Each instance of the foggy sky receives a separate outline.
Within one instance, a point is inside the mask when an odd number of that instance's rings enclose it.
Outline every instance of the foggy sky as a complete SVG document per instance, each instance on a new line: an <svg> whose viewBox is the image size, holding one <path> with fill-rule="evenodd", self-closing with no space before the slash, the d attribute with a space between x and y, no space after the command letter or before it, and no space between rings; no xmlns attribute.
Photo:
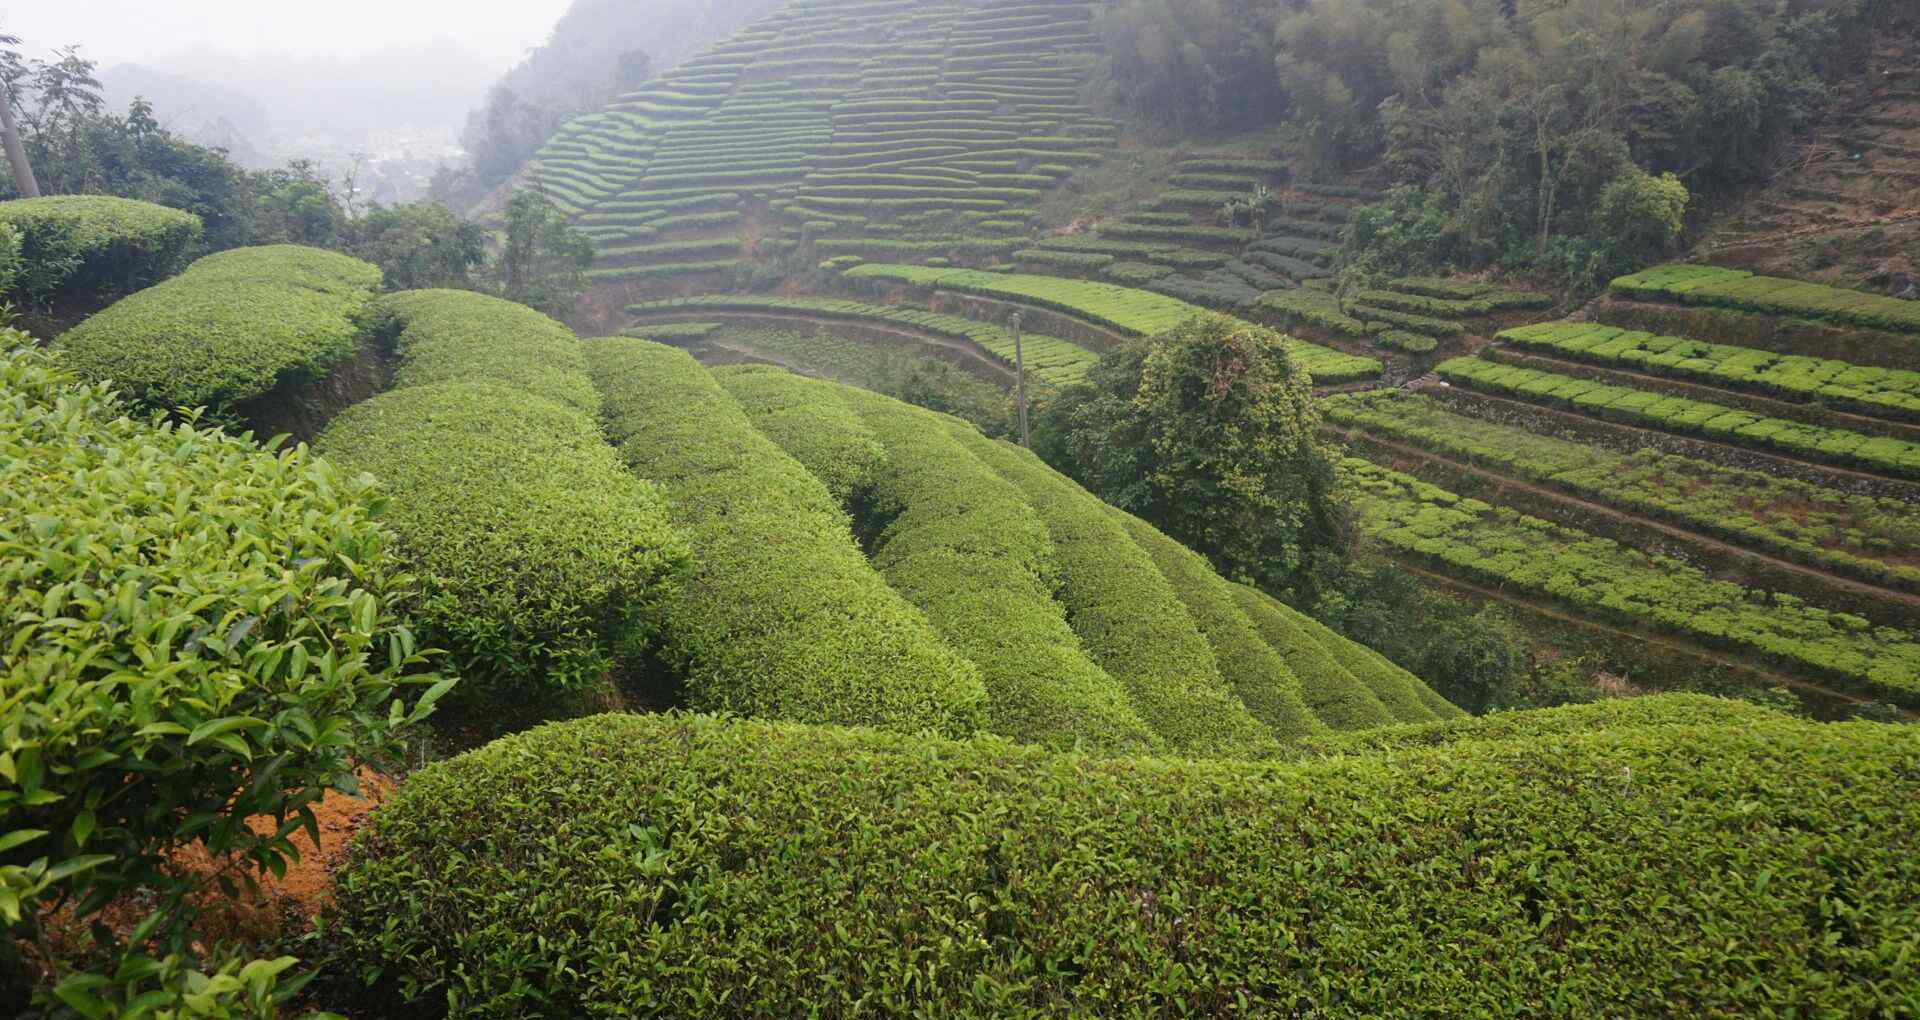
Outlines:
<svg viewBox="0 0 1920 1020"><path fill-rule="evenodd" d="M25 51L42 58L61 45L82 44L82 54L107 66L122 62L167 63L188 54L343 56L434 46L487 62L503 72L528 49L543 42L569 0L323 0L319 3L299 3L292 0L10 0L0 15L0 33L22 37Z"/></svg>

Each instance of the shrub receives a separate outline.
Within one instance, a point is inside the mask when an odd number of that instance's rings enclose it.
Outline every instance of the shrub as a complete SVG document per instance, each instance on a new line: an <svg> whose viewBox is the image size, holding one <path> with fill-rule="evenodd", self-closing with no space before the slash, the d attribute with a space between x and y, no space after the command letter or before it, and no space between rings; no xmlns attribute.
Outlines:
<svg viewBox="0 0 1920 1020"><path fill-rule="evenodd" d="M1899 562L1898 550L1920 548L1920 507L1903 500L1854 494L1776 475L1651 451L1626 454L1454 413L1426 397L1393 390L1364 394L1339 395L1320 403L1329 420L1589 499L1869 582L1920 593L1920 567Z"/></svg>
<svg viewBox="0 0 1920 1020"><path fill-rule="evenodd" d="M1750 654L1801 673L1830 678L1867 697L1920 707L1920 640L1896 628L1876 628L1863 618L1806 605L1797 599L1718 580L1690 564L1646 554L1614 542L1453 493L1363 461L1348 460L1345 467L1364 530L1401 555L1509 591L1553 599L1576 610L1631 627L1666 631L1713 646Z"/></svg>
<svg viewBox="0 0 1920 1020"><path fill-rule="evenodd" d="M1157 749L1159 742L1129 700L1125 688L1088 656L1052 595L1058 583L1056 552L1044 525L1016 489L972 456L946 431L947 418L865 391L793 377L780 380L790 387L819 387L852 408L887 452L888 468L875 488L863 530L873 549L873 562L896 590L924 611L948 642L979 665L988 696L988 729L1026 742L1110 752Z"/></svg>
<svg viewBox="0 0 1920 1020"><path fill-rule="evenodd" d="M1745 725L1661 725L1509 739L1285 765L1086 759L979 738L960 744L884 733L681 716L603 716L524 733L418 774L357 840L329 932L360 967L461 1017L540 1014L774 1017L876 1014L966 1018L1316 1016L1899 1016L1913 1004L1910 953L1920 911L1913 889L1911 833L1920 830L1920 734L1905 726L1756 719Z"/></svg>
<svg viewBox="0 0 1920 1020"><path fill-rule="evenodd" d="M231 250L197 260L181 275L122 299L63 335L59 341L70 367L89 380L110 380L131 399L156 408L209 407L223 410L264 395L284 382L320 379L365 343L369 312L381 279L376 266L346 256L301 246L277 245Z"/></svg>
<svg viewBox="0 0 1920 1020"><path fill-rule="evenodd" d="M71 195L0 202L0 228L6 228L19 240L20 264L10 287L0 273L0 297L16 295L33 304L98 298L127 293L156 283L178 272L201 241L202 223L196 215L145 202L114 197Z"/></svg>
<svg viewBox="0 0 1920 1020"><path fill-rule="evenodd" d="M1680 434L1700 434L1717 441L1782 452L1808 460L1861 468L1899 478L1920 479L1920 442L1764 416L1713 403L1589 381L1563 375L1464 357L1443 362L1435 370L1450 383L1523 400L1561 406L1583 413Z"/></svg>
<svg viewBox="0 0 1920 1020"><path fill-rule="evenodd" d="M1118 509L1108 509L1135 544L1148 553L1211 646L1221 676L1250 713L1284 742L1330 731L1304 702L1304 686L1287 661L1265 642L1236 601L1232 589L1200 555L1169 538L1145 522Z"/></svg>
<svg viewBox="0 0 1920 1020"><path fill-rule="evenodd" d="M1137 714L1178 754L1201 757L1246 757L1272 753L1273 733L1255 720L1222 678L1210 646L1150 556L1132 541L1108 506L1022 448L984 438L969 426L956 423L948 431L976 457L1019 490L1050 533L1060 574L1057 596L1083 646L1099 665L1125 686Z"/></svg>
<svg viewBox="0 0 1920 1020"><path fill-rule="evenodd" d="M977 671L939 639L924 617L885 585L855 546L847 518L821 483L764 436L708 372L683 351L638 340L606 339L587 344L591 372L607 403L607 429L627 466L668 486L670 516L689 536L696 563L684 599L669 618L667 657L685 673L692 705L769 717L965 734L981 723L986 695ZM758 386L755 409L773 415L769 387Z"/></svg>
<svg viewBox="0 0 1920 1020"><path fill-rule="evenodd" d="M22 269L21 250L21 239L17 231L7 223L0 221L0 299L4 299L13 291L14 283Z"/></svg>
<svg viewBox="0 0 1920 1020"><path fill-rule="evenodd" d="M385 519L423 590L417 614L431 641L448 648L464 679L463 700L500 705L537 704L554 694L577 694L604 680L617 661L646 647L673 597L687 558L686 544L669 526L659 490L627 473L587 414L491 379L460 379L399 388L355 406L335 420L318 442L322 452L354 470L372 472L395 498Z"/></svg>
<svg viewBox="0 0 1920 1020"><path fill-rule="evenodd" d="M1782 712L1741 700L1690 693L1674 693L1613 699L1559 708L1496 712L1482 716L1461 716L1425 723L1384 727L1300 741L1287 748L1288 756L1298 759L1452 747L1470 741L1509 740L1585 734L1656 726L1733 728L1784 722Z"/></svg>
<svg viewBox="0 0 1920 1020"><path fill-rule="evenodd" d="M593 414L599 410L599 397L585 371L585 361L576 335L561 323L525 305L468 291L424 290L388 295L379 302L380 330L392 339L397 366L393 385L397 388L455 380L490 380Z"/></svg>
<svg viewBox="0 0 1920 1020"><path fill-rule="evenodd" d="M787 370L766 366L736 366L713 370L713 376L742 409L754 427L782 450L794 450L793 458L812 471L840 507L853 506L867 499L888 465L887 453L860 419L844 403L822 388L787 386Z"/></svg>
<svg viewBox="0 0 1920 1020"><path fill-rule="evenodd" d="M409 586L374 519L382 505L369 482L349 477L302 447L273 451L187 423L132 417L103 385L81 383L46 354L17 348L0 357L0 603L7 652L0 682L0 990L6 992L14 940L30 940L45 912L64 904L82 921L133 889L150 890L154 942L131 951L187 952L193 939L184 903L195 883L168 865L174 853L193 845L252 870L280 870L295 853L289 834L315 824L310 807L329 789L351 790L357 757L391 751L397 729L427 714L446 686L403 696L404 686L434 681L403 613ZM79 978L67 989L81 1002L113 983L132 988L151 975ZM256 814L288 823L263 835L241 823ZM29 341L26 335L0 330L0 345L10 349Z"/></svg>
<svg viewBox="0 0 1920 1020"><path fill-rule="evenodd" d="M1305 702L1318 718L1335 731L1360 730L1399 722L1375 694L1330 654L1307 618L1267 594L1249 586L1231 581L1238 604L1264 640L1282 657L1301 680Z"/></svg>

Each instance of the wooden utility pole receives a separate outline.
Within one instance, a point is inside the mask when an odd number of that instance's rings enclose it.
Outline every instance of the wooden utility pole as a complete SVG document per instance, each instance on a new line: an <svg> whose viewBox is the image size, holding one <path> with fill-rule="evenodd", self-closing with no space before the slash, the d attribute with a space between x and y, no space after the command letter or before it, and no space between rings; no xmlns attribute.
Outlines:
<svg viewBox="0 0 1920 1020"><path fill-rule="evenodd" d="M1009 319L1015 345L1016 365L1017 403L1022 446L1030 448L1030 437L1028 419L1028 407L1025 387L1024 366L1021 333L1022 314L1016 310Z"/></svg>
<svg viewBox="0 0 1920 1020"><path fill-rule="evenodd" d="M20 139L16 123L9 100L7 87L0 85L0 139L4 139L4 148L7 159L13 171L16 188L22 198L40 197L40 191Z"/></svg>

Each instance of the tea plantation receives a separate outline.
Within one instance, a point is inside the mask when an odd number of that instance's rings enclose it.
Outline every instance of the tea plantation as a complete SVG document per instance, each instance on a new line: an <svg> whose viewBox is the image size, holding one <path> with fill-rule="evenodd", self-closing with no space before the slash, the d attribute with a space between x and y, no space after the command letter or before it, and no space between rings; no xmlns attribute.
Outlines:
<svg viewBox="0 0 1920 1020"><path fill-rule="evenodd" d="M1161 5L1073 0L796 0L556 130L517 175L592 243L561 322L491 275L415 290L357 256L287 243L208 250L199 216L105 195L0 201L0 294L60 325L39 336L0 325L0 1014L58 1018L885 1018L1920 1018L1920 321L1915 302L1660 254L1597 273L1585 294L1515 270L1367 262L1359 230L1422 231L1385 169L1324 173L1306 136L1206 132L1172 146L1110 102L1108 48ZM1531 681L1525 710L1463 698L1465 680L1510 666ZM1202 91L1228 87L1200 43L1145 44ZM1486 5L1458 5L1409 30L1378 63L1405 78L1414 42ZM1380 632L1454 635L1441 657L1409 657ZM1168 15L1215 22L1235 5L1171 4ZM1521 664L1459 624L1526 642ZM1551 4L1509 13L1549 37ZM1428 601L1387 603L1397 581Z"/></svg>

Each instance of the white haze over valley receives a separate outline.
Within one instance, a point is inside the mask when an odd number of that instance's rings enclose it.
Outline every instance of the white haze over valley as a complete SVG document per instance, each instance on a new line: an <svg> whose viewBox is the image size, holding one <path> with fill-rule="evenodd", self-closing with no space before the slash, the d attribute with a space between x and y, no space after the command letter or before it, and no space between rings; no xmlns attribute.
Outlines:
<svg viewBox="0 0 1920 1020"><path fill-rule="evenodd" d="M153 100L162 123L194 140L228 148L241 163L257 167L278 166L293 158L312 158L336 176L357 160L374 163L374 176L390 177L388 198L415 198L436 164L459 156L458 137L466 116L510 67L546 40L570 0L335 0L317 5L255 0L59 0L47 3L11 4L0 15L0 34L18 36L27 55L50 60L58 48L75 44L83 57L97 62L109 103L120 110L137 94ZM637 9L651 0L632 0Z"/></svg>

